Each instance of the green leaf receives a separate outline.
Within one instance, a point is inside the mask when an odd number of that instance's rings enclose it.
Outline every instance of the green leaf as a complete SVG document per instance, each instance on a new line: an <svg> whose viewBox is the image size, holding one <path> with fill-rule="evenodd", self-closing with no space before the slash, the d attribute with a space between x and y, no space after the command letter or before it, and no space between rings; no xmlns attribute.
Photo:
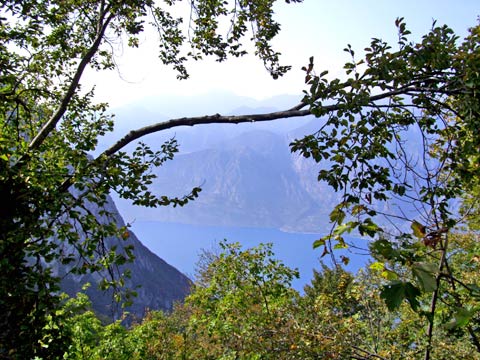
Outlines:
<svg viewBox="0 0 480 360"><path fill-rule="evenodd" d="M436 266L431 263L422 262L418 262L413 264L412 269L413 274L417 279L423 290L427 292L434 292L437 288L437 282L435 274L436 272Z"/></svg>
<svg viewBox="0 0 480 360"><path fill-rule="evenodd" d="M319 248L317 247L324 246L326 241L326 239L325 238L321 238L319 239L315 241L314 240L313 247L314 249Z"/></svg>
<svg viewBox="0 0 480 360"><path fill-rule="evenodd" d="M396 251L388 240L384 239L380 239L371 243L370 248L370 250L373 256L379 256L387 260L390 260L394 258L396 254Z"/></svg>
<svg viewBox="0 0 480 360"><path fill-rule="evenodd" d="M419 306L418 298L421 294L419 290L419 289L409 282L405 282L405 297L406 299L409 303L412 309L412 310L417 311Z"/></svg>
<svg viewBox="0 0 480 360"><path fill-rule="evenodd" d="M337 235L341 235L346 232L349 233L358 226L359 223L354 221L350 221L346 223L339 225L335 228L334 233Z"/></svg>
<svg viewBox="0 0 480 360"><path fill-rule="evenodd" d="M396 281L392 281L392 282L384 286L381 291L381 298L384 299L388 309L391 311L393 311L400 307L401 304L404 299L408 301L412 309L415 311L417 310L419 305L417 297L420 295L420 291L414 285L409 282Z"/></svg>
<svg viewBox="0 0 480 360"><path fill-rule="evenodd" d="M385 267L383 263L378 261L373 263L368 267L372 270L377 271L383 271Z"/></svg>
<svg viewBox="0 0 480 360"><path fill-rule="evenodd" d="M347 245L342 237L339 237L335 239L338 241L334 246L333 248L334 250L347 249L348 247L348 245Z"/></svg>
<svg viewBox="0 0 480 360"><path fill-rule="evenodd" d="M396 280L398 279L398 275L394 272L390 270L385 270L381 272L381 276L387 280L392 281Z"/></svg>
<svg viewBox="0 0 480 360"><path fill-rule="evenodd" d="M336 222L340 224L342 223L346 215L344 211L342 210L343 206L343 204L338 204L330 214L330 221L332 222Z"/></svg>
<svg viewBox="0 0 480 360"><path fill-rule="evenodd" d="M405 297L405 288L404 283L398 281L394 281L389 284L384 286L381 291L381 298L384 299L388 309L391 311L398 309Z"/></svg>
<svg viewBox="0 0 480 360"><path fill-rule="evenodd" d="M454 329L460 327L467 326L470 321L477 311L473 310L469 310L461 307L458 307L453 315L453 318L444 326L448 329Z"/></svg>
<svg viewBox="0 0 480 360"><path fill-rule="evenodd" d="M359 232L362 236L367 235L371 237L373 237L382 229L377 225L369 218L368 218L363 221L363 223L359 224L358 228Z"/></svg>

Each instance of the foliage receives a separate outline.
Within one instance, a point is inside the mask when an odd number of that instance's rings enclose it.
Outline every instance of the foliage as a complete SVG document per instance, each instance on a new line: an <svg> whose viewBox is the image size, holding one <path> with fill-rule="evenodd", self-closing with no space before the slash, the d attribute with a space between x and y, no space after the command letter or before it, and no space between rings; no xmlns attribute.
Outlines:
<svg viewBox="0 0 480 360"><path fill-rule="evenodd" d="M103 332L103 328L102 324L95 314L91 310L91 303L86 294L79 293L76 298L68 299L64 305L56 313L52 320L60 315L65 319L62 323L65 330L70 332L73 340L68 349L68 359L85 359L93 357L95 353L99 338Z"/></svg>
<svg viewBox="0 0 480 360"><path fill-rule="evenodd" d="M466 218L467 223L469 228L476 231L480 231L480 184L475 184L469 189L471 190L462 195L462 205L461 212Z"/></svg>
<svg viewBox="0 0 480 360"><path fill-rule="evenodd" d="M359 297L355 295L354 277L339 267L331 269L323 265L321 271L314 271L314 276L310 284L305 287L305 295L300 301L296 316L301 336L299 337L298 350L303 358L313 359L318 358L339 359L348 358L353 354L351 345L355 343L355 333L358 329L352 326L352 316L358 313L361 307Z"/></svg>
<svg viewBox="0 0 480 360"><path fill-rule="evenodd" d="M221 62L229 55L239 56L245 53L241 45L247 35L251 37L257 54L274 77L281 76L288 68L279 64L279 55L269 44L281 27L273 20L272 0L227 2L206 0L190 1L192 14L186 20L174 16L178 2L174 0L94 1L63 0L59 1L10 0L1 2L0 25L0 159L0 274L0 358L57 357L51 345L46 351L41 339L56 336L55 327L45 327L59 302L57 280L48 268L50 263L59 261L68 266L73 274L107 269L103 287L119 286L118 279L129 274L115 274L115 267L133 260L132 248L114 249L106 241L109 237L128 238L127 229L117 229L111 216L104 207L108 193L113 191L136 204L147 206L182 205L196 197L200 189L196 188L184 197L172 198L151 193L149 186L154 178L151 169L173 158L178 144L172 139L155 151L140 143L131 155L117 149L93 159L87 155L96 149L99 137L112 130L114 116L107 114L107 104L93 103L93 89L82 89L81 80L86 68L102 71L116 68L114 46L125 39L131 47L139 46L138 36L149 26L158 34L160 61L177 69L179 79L188 77L185 61L213 54ZM224 21L232 26L222 35ZM59 337L58 346L63 347Z"/></svg>
<svg viewBox="0 0 480 360"><path fill-rule="evenodd" d="M96 334L96 340L90 358L97 359L202 359L210 358L227 359L233 358L250 359L269 358L276 359L289 358L291 342L289 331L293 325L290 311L297 294L290 286L291 280L299 275L296 270L292 270L273 258L270 245L262 245L254 249L241 250L239 244L221 243L223 251L199 275L202 279L194 289L183 305L178 305L171 314L152 312L139 324L127 331L117 323L106 326ZM83 329L75 332L74 345L68 353L67 358L83 359L84 353L78 350L80 345L93 344L85 339L84 333L91 334L89 322L73 319L72 325ZM82 313L80 318L85 320L89 313Z"/></svg>
<svg viewBox="0 0 480 360"><path fill-rule="evenodd" d="M188 77L186 61L212 55L219 61L246 53L242 46L245 36L251 36L257 54L275 79L289 69L279 64L279 55L269 44L281 27L273 19L273 0L192 1L189 21L174 17L176 0L90 1L3 1L0 16L0 176L0 358L58 358L68 346L73 357L130 358L155 354L155 349L176 344L181 351L170 356L236 358L394 357L443 356L452 351L466 355L473 347L479 352L478 328L477 235L453 233L465 217L474 230L479 186L479 138L480 26L473 27L462 43L448 26L435 26L417 43L408 42L409 31L402 19L397 20L398 50L375 38L360 62L350 46L345 49L353 59L345 65L347 80L328 80L325 72L315 75L313 58L305 69L308 88L302 103L288 111L254 116L224 117L217 115L167 122L129 133L95 159L87 155L96 149L98 138L113 128L113 117L107 113L107 105L93 103L93 90L79 86L85 69L104 70L115 69L114 43L126 38L130 47L139 47L138 36L150 25L158 33L160 61L176 69L181 80ZM129 273L117 274L118 266L134 259L131 247L117 249L108 245L107 238L128 238L126 228L118 229L104 205L111 190L141 206L183 205L198 196L199 188L178 199L151 193L152 169L173 158L178 146L173 138L154 151L141 142L131 154L121 151L126 144L146 134L172 126L216 122L237 122L309 115L326 118L318 132L292 143L292 149L322 164L318 178L342 193L342 201L331 211L332 232L314 244L330 252L329 241L337 241L340 247L346 246L344 233L354 231L373 238L370 249L380 285L362 288L349 275L325 270L301 302L289 286L296 273L272 259L269 247L243 251L236 245L230 246L206 268L202 281L176 316L154 315L129 333L118 322L103 327L88 310L75 316L68 310L88 303L81 297L61 309L58 282L48 265L59 260L74 273L107 270L102 286L116 288ZM174 337L151 337L149 326L174 331ZM407 225L389 229L377 220L381 217L404 221ZM334 286L346 290L335 300L325 290ZM370 305L357 293L368 289L375 301ZM455 211L458 198L464 198L463 215ZM391 333L372 331L372 324L392 329ZM426 328L407 320L418 316L426 322ZM471 341L460 349L457 339ZM386 317L386 308L397 317ZM224 23L231 25L222 36ZM321 334L340 334L332 339ZM64 320L71 313L74 323Z"/></svg>
<svg viewBox="0 0 480 360"><path fill-rule="evenodd" d="M288 329L292 326L288 311L296 294L290 288L291 281L298 276L298 272L290 269L272 257L271 245L261 245L254 249L241 250L240 245L221 243L223 251L200 276L202 286L195 288L193 292L186 300L186 306L190 307L192 312L189 325L198 344L205 343L198 352L193 352L191 356L201 358L210 357L222 359L240 358L255 359L253 358L275 359L284 358L289 349Z"/></svg>
<svg viewBox="0 0 480 360"><path fill-rule="evenodd" d="M373 238L370 249L388 283L384 285L381 294L390 310L396 310L405 299L413 310L424 316L428 324L425 347L425 359L429 359L433 350L435 316L439 316L438 303L448 295L457 298L456 307L464 309L464 299L460 299L459 292L468 291L469 286L459 283L450 259L452 231L463 221L455 205L462 196L473 196L480 177L478 136L474 135L480 116L480 105L478 96L480 55L480 25L470 29L470 35L461 42L449 27L434 25L418 44L408 41L409 32L402 19L397 19L398 41L396 52L389 44L374 38L365 51L364 59L358 60L353 49L349 45L345 50L353 59L345 65L347 80L326 80L327 71L316 76L313 69L313 58L305 69L309 91L305 93L304 101L316 117L326 116L325 124L315 133L292 143L292 150L312 158L323 166L317 177L342 194L342 200L330 214L333 227L329 235L316 242L315 246L324 246L327 254L330 241L337 241L341 247L347 246L343 234L356 230L361 235ZM432 297L427 311L423 306L422 299L426 295ZM391 227L379 222L380 217L386 218ZM401 275L394 270L397 266L402 269ZM472 334L472 340L476 345L479 341ZM462 314L470 313L461 309Z"/></svg>
<svg viewBox="0 0 480 360"><path fill-rule="evenodd" d="M291 276L297 273L273 259L268 246L242 250L235 244L223 244L223 250L210 264L185 304L178 304L172 313L152 312L139 324L134 324L128 331L118 323L101 326L89 311L69 317L65 327L74 332L73 343L65 357L69 359L309 359L419 359L427 342L427 327L421 322L421 316L404 303L394 310L389 309L381 297L381 284L386 282L378 269L362 269L356 276L338 267L330 269L325 266L315 273L310 285L306 286L304 294L300 295L290 287ZM465 359L480 359L466 326L451 323L449 302L456 299L452 293L439 307L437 320L438 328L432 339L432 357L438 359L448 358ZM469 270L463 269L460 281L467 283L478 273L478 263L470 261L464 248L477 245L475 237L461 236L452 248L460 250L455 256L455 261L466 263ZM458 312L455 317L460 321L467 321L474 325L473 331L478 331L478 314L466 320L465 312ZM478 299L464 293L469 302L469 309L478 308ZM81 295L75 300L70 300L65 308L73 309L71 304L83 304L85 297ZM428 295L418 300L428 302ZM260 285L258 279L267 280Z"/></svg>

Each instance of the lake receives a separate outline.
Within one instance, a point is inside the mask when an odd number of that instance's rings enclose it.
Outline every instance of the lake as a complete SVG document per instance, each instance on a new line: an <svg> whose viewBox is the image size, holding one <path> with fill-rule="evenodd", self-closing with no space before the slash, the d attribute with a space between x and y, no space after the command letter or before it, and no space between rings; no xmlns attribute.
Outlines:
<svg viewBox="0 0 480 360"><path fill-rule="evenodd" d="M332 262L328 255L320 259L323 249L313 249L312 245L314 241L320 238L321 234L288 233L277 229L263 228L218 227L149 221L137 221L132 224L132 230L146 247L170 264L191 278L194 277L195 266L202 249L211 250L218 249L218 242L226 239L230 242L239 242L246 248L252 247L262 243L273 243L273 250L276 258L284 262L287 266L298 269L300 273L300 278L291 285L296 289L302 291L303 287L310 282L313 276L313 269L320 269L320 260L327 265L331 266ZM335 255L339 262L341 254L349 256L350 262L346 268L354 273L368 261L368 256L349 252L345 250L336 250ZM365 247L367 240L350 238L349 240L353 240Z"/></svg>

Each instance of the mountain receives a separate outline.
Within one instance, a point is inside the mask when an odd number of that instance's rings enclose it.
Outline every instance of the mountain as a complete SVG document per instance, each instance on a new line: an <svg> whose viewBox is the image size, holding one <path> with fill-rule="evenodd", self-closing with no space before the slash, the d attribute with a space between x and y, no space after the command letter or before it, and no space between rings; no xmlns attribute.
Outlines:
<svg viewBox="0 0 480 360"><path fill-rule="evenodd" d="M330 205L339 197L331 189L317 181L318 164L290 152L289 144L293 139L316 131L322 121L311 117L300 117L266 122L234 124L214 124L175 128L146 136L141 140L156 150L165 140L175 137L179 144L179 152L172 161L166 163L158 171L158 177L153 187L155 194L182 197L194 187L201 186L200 197L182 208L166 208L150 209L134 206L120 199L115 199L127 222L144 220L222 226L268 227L297 232L325 232L328 227L328 216ZM202 96L153 99L146 99L134 105L115 109L118 132L104 141L110 143L127 131L127 128L137 127L175 117L219 113L233 115L269 112L291 107L299 102L299 96L283 96L260 101L223 93Z"/></svg>
<svg viewBox="0 0 480 360"><path fill-rule="evenodd" d="M126 288L134 290L139 294L133 300L133 305L124 309L136 318L142 318L147 309L168 311L172 309L174 303L183 300L189 292L191 281L183 274L146 248L138 239L133 232L129 232L129 237L126 241L112 237L105 239L106 247L110 248L116 245L120 249L127 245L133 245L135 261L120 268L118 272L122 273L128 268L131 272L131 278L125 279ZM61 278L61 289L72 297L81 290L84 284L88 283L92 284L86 291L92 301L93 309L99 314L111 319L118 319L121 314L121 306L113 301L111 292L101 291L97 286L103 276L97 273L81 275L72 275L69 271L69 267L58 263L50 264L53 274ZM109 196L105 209L120 228L125 224L112 199ZM93 204L88 204L90 212L96 215L99 220L104 221L104 215L100 215L99 208Z"/></svg>
<svg viewBox="0 0 480 360"><path fill-rule="evenodd" d="M317 132L325 120L309 116L258 123L226 124L214 124L175 128L164 132L145 137L144 141L155 149L169 137L175 137L180 145L180 151L175 158L156 170L158 177L153 186L156 195L181 196L189 193L194 186L203 188L199 198L183 207L150 209L135 207L120 200L118 204L121 212L128 222L141 221L153 221L216 226L273 228L291 232L302 232L325 233L330 230L329 213L341 200L341 196L325 183L317 180L319 169L328 167L328 163L317 164L312 160L290 152L289 145L293 140ZM251 99L238 98L236 104L227 114L263 113L292 106L296 99L292 97L285 97L257 103ZM218 99L214 97L201 98L203 113L214 113L215 106L219 103L222 110L234 103L235 97L225 96ZM416 214L417 209L411 204L393 204L389 203L380 203L376 209L381 213ZM409 153L414 158L422 153L421 142L417 143L421 137L409 133ZM388 227L410 226L408 224L391 224L387 219L379 218L379 224ZM119 117L131 124L131 113L119 113ZM199 103L184 97L182 104L187 107L190 103ZM174 113L174 103L162 108ZM176 114L183 114L184 110L178 107ZM148 102L142 105L153 111ZM193 109L187 108L186 112L191 113Z"/></svg>
<svg viewBox="0 0 480 360"><path fill-rule="evenodd" d="M178 155L159 169L153 189L157 194L166 194L172 196L182 196L196 186L203 188L198 199L181 208L167 208L149 209L129 206L121 210L128 221L145 220L221 226L264 227L301 232L324 232L328 223L328 204L337 199L337 195L316 180L317 165L313 162L290 152L289 145L291 138L286 132L250 128L230 136L224 136L222 141L212 142L210 147ZM215 134L216 128L212 125L210 132Z"/></svg>
<svg viewBox="0 0 480 360"><path fill-rule="evenodd" d="M107 134L100 139L98 148L94 154L98 154L110 146L117 140L125 135L131 130L178 117L210 115L217 113L225 115L238 115L273 112L283 108L296 105L299 101L299 97L286 95L260 101L223 92L219 93L213 93L197 96L166 96L159 98L147 98L140 102L111 109L115 116L115 127L113 132ZM279 134L284 134L310 122L309 118L292 118L265 122L234 124L198 125L193 127L183 126L144 136L141 140L153 146L160 144L173 137L179 142L181 154L209 148L243 133L255 130L267 130ZM133 149L137 144L130 144L127 149Z"/></svg>

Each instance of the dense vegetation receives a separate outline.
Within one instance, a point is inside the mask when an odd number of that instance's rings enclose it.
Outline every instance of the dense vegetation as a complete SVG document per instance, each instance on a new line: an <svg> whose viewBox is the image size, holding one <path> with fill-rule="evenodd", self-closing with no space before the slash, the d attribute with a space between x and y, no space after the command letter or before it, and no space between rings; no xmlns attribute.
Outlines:
<svg viewBox="0 0 480 360"><path fill-rule="evenodd" d="M74 341L68 351L67 359L420 359L428 342L424 315L413 311L409 305L403 304L394 310L389 310L382 298L380 288L385 281L380 270L373 266L353 275L339 267L330 269L322 265L302 295L291 288L290 283L298 274L275 259L268 244L251 249L241 249L239 244L221 243L222 251L217 255L204 256L192 294L171 313L153 312L127 330L119 322L103 326L91 311L79 312L83 307L88 307L88 299L82 294L68 301L62 311L71 314L64 327L74 334ZM468 321L475 332L480 324L478 316L473 321L467 312L479 307L480 299L468 299L468 310L452 318L450 302L455 299L446 297L439 306L437 327L431 343L431 357L435 359L480 359L480 352L466 325ZM467 283L478 276L480 261L472 259L470 251L478 245L478 235L464 234L452 238L452 253L450 259L453 267L463 266L458 280ZM428 308L429 296L420 296L418 306Z"/></svg>
<svg viewBox="0 0 480 360"><path fill-rule="evenodd" d="M113 117L107 114L107 105L93 103L93 90L81 90L80 81L87 66L98 71L116 68L113 43L125 37L132 48L138 46L138 36L149 23L158 32L161 61L176 68L180 79L188 77L185 61L211 55L220 60L245 54L241 43L246 35L252 38L256 53L274 78L286 72L270 43L280 28L273 18L273 0L191 1L191 13L185 20L173 16L176 0L88 1L69 0L55 1L2 1L0 20L0 254L0 358L79 358L350 358L471 358L480 352L479 327L478 245L480 157L480 26L471 27L468 38L460 40L449 27L434 25L419 43L412 43L404 20L397 19L398 41L394 46L374 38L360 60L350 46L345 49L353 59L345 65L346 79L330 79L326 71L315 73L313 57L305 67L307 89L302 103L286 111L240 116L215 115L171 120L132 131L95 158L87 155L96 149L99 137L112 130ZM204 266L192 295L171 314L152 313L130 331L115 323L104 327L92 313L84 310L89 301L81 295L64 303L58 292L58 278L52 274L47 264L58 261L69 265L72 273L104 272L103 288L120 289L125 274L115 272L134 257L130 247L108 248L104 240L110 236L129 237L125 228L117 229L104 207L108 193L114 192L136 204L147 206L183 205L199 196L197 187L181 199L152 194L149 187L155 177L150 169L172 159L178 148L174 139L153 150L141 143L129 155L123 147L147 134L180 125L271 120L312 114L318 117L319 131L292 143L292 150L319 162L319 181L324 181L343 196L331 213L332 230L314 244L331 255L335 247L350 247L342 235L353 230L372 239L369 250L375 261L364 273L353 276L338 268L320 270L303 297L289 287L295 272L270 258L269 247L243 251L234 245L225 247L224 253ZM378 217L390 218L392 227L379 227ZM220 24L230 20L231 27L222 36ZM100 208L100 219L88 209L92 203ZM115 290L117 298L130 295Z"/></svg>
<svg viewBox="0 0 480 360"><path fill-rule="evenodd" d="M466 229L475 227L478 220L478 185L480 177L480 139L476 133L480 123L480 100L478 90L480 75L480 26L470 28L470 34L462 43L448 26L436 26L417 43L408 41L409 33L402 19L397 19L398 37L397 49L378 39L373 39L363 59L356 59L354 50L349 46L345 49L353 59L345 65L348 80L327 80L324 73L313 75L313 60L305 70L310 88L304 97L314 115L326 117L326 121L316 133L294 142L291 148L320 163L319 180L327 183L343 196L330 214L332 228L329 234L313 245L324 248L324 254L331 253L335 247L349 247L343 234L355 231L373 239L369 246L369 252L377 261L373 264L388 282L380 287L380 294L389 310L394 311L406 301L413 312L420 315L425 322L425 334L409 346L423 348L425 359L437 358L435 338L442 329L441 323L449 319L452 328L464 327L478 351L480 347L478 328L479 308L470 302L479 298L478 276L462 278L470 263L477 261L478 247L473 236L473 247L468 246L466 240L458 241ZM379 217L390 221L391 226L379 226ZM466 255L465 262L455 261L458 254ZM458 208L460 199L464 199L461 212ZM334 101L332 106L323 104ZM428 305L424 300L429 297Z"/></svg>
<svg viewBox="0 0 480 360"><path fill-rule="evenodd" d="M171 159L177 150L177 143L173 139L153 150L140 142L133 153L128 154L121 149L131 141L150 132L178 125L181 121L133 132L121 139L96 158L87 155L96 149L99 137L113 129L113 115L107 113L107 104L97 104L93 101L94 89L82 89L81 82L85 70L104 71L116 69L115 44L125 42L134 48L139 46L138 36L150 25L158 36L160 61L176 70L180 79L189 77L185 64L187 59L198 60L209 54L221 62L229 56L242 56L245 52L241 43L247 35L253 39L255 51L273 77L281 76L288 68L279 64L279 55L269 44L279 30L279 25L273 20L272 1L236 1L232 4L208 0L192 1L185 19L174 17L180 5L174 0L90 1L68 0L10 0L1 2L0 23L0 249L0 358L61 357L69 339L59 329L60 324L48 325L51 317L60 322L60 317L54 315L59 303L58 277L51 273L48 263L59 262L69 266L72 273L100 272L104 278L101 287L113 289L118 300L132 295L119 290L128 272L119 271L120 266L133 259L132 247L108 247L106 241L109 237L127 238L126 228L117 229L113 216L105 208L107 196L112 191L136 204L147 206L183 205L197 196L199 189L194 189L183 197L174 198L152 193L149 188L153 178L151 169ZM226 20L231 22L231 28L221 32L219 24ZM100 208L98 217L91 212L92 204ZM204 121L216 121L218 117L205 117ZM45 338L56 339L47 345Z"/></svg>

